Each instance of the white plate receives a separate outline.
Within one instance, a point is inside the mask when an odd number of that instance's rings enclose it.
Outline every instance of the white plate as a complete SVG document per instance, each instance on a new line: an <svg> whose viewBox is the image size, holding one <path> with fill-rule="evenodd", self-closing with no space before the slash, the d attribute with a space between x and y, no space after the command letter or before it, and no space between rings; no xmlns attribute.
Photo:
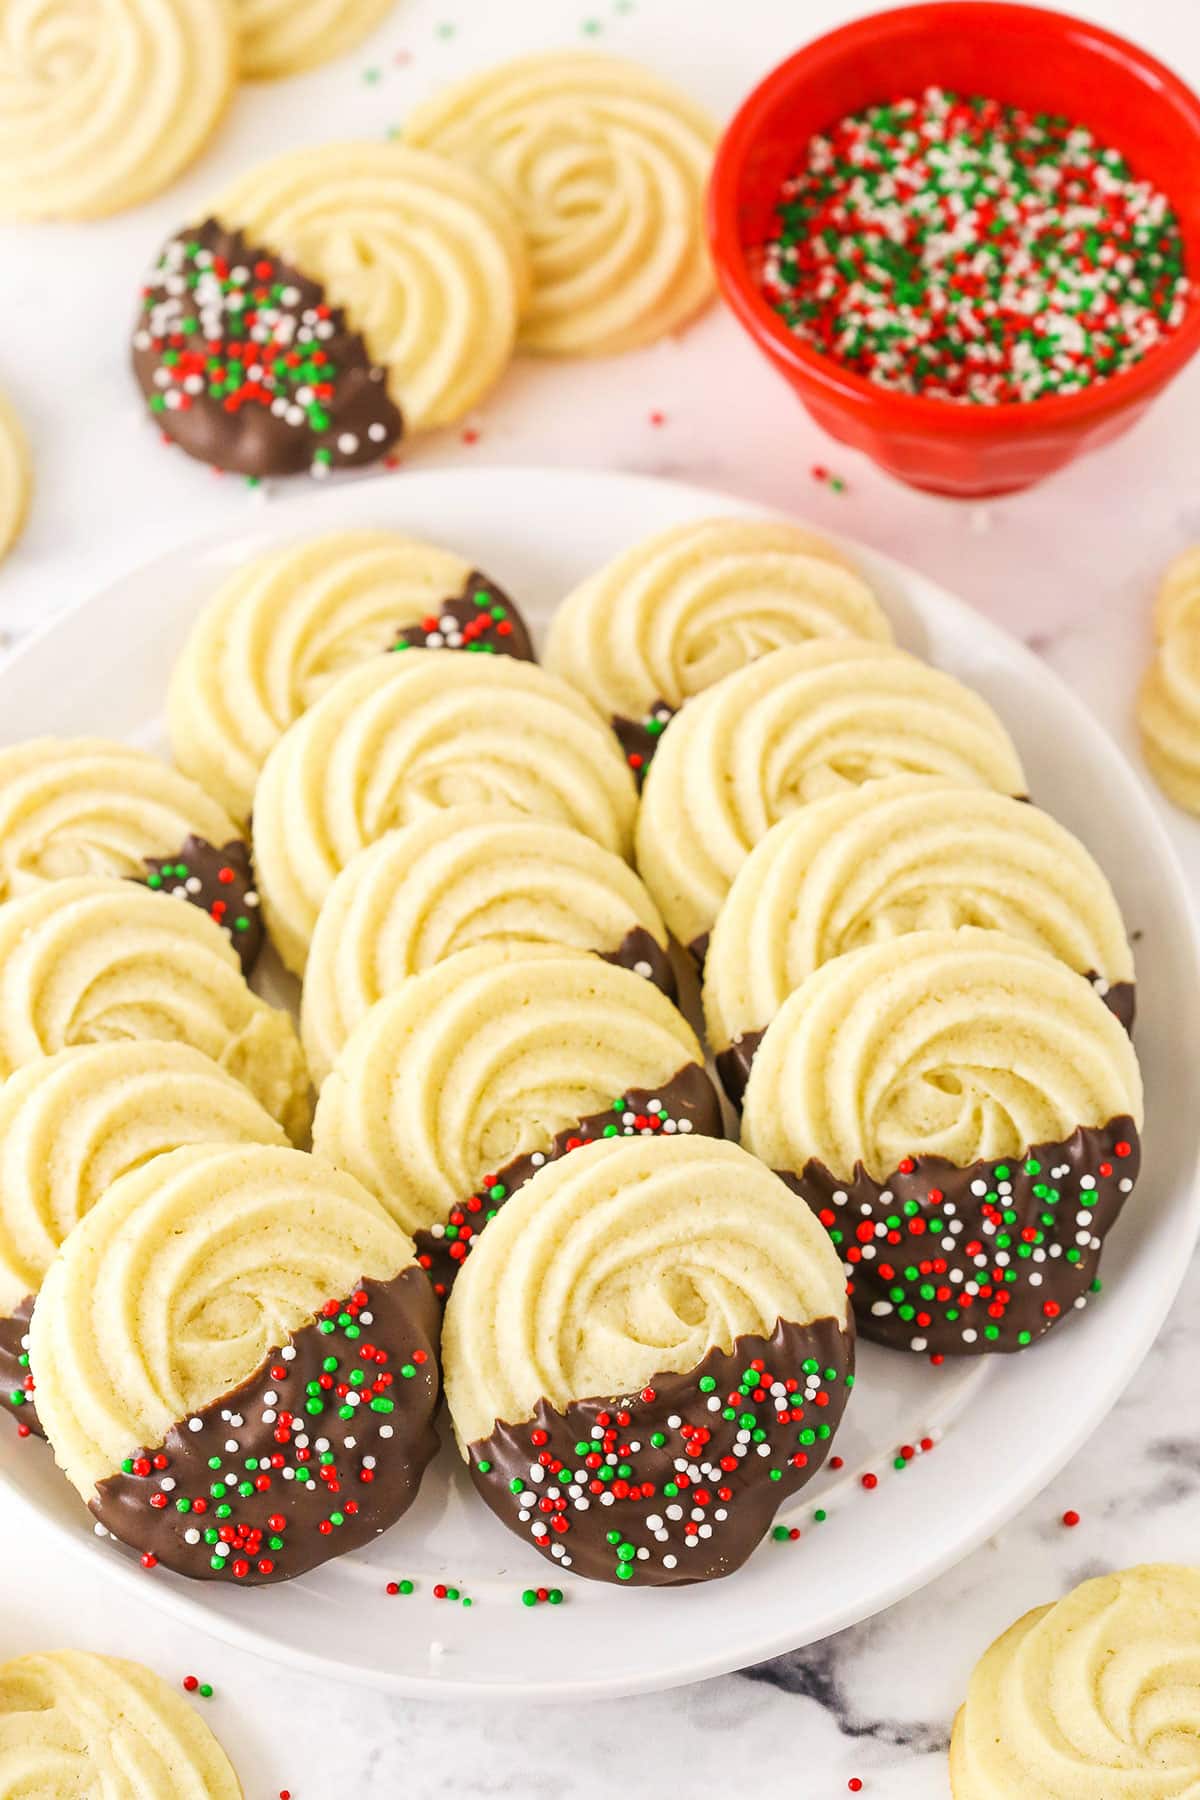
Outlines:
<svg viewBox="0 0 1200 1800"><path fill-rule="evenodd" d="M990 699L1018 741L1035 797L1087 841L1113 881L1138 948L1138 1034L1148 1093L1145 1173L1104 1255L1105 1296L1024 1356L944 1365L863 1345L855 1396L835 1446L846 1467L824 1472L780 1514L803 1529L799 1542L765 1542L738 1575L695 1588L651 1591L570 1580L564 1605L523 1607L520 1592L549 1578L545 1563L506 1530L472 1493L451 1451L444 1449L412 1511L373 1548L280 1587L247 1591L143 1570L101 1539L40 1445L0 1431L0 1501L13 1517L32 1501L91 1568L136 1587L179 1618L269 1656L402 1693L509 1694L542 1697L617 1695L702 1678L820 1639L923 1585L995 1530L1044 1486L1103 1418L1148 1348L1176 1292L1200 1226L1195 1174L1200 1130L1200 1068L1185 1029L1200 1005L1200 966L1182 873L1135 776L1083 703L1021 645L914 572L850 545L887 607L903 644L967 680ZM274 505L239 536L176 551L125 578L50 627L0 671L0 736L13 740L46 732L93 732L156 741L168 671L200 604L230 567L269 545L317 530L368 525L396 527L453 546L509 589L533 624L544 624L557 598L616 551L666 525L716 512L754 515L759 509L698 489L628 476L525 469L430 472L350 485ZM937 1447L894 1473L896 1449L932 1435ZM450 1583L472 1598L471 1608L433 1597L434 1583ZM410 1598L386 1598L385 1581L407 1576L417 1583ZM859 1485L866 1469L880 1476L873 1492Z"/></svg>

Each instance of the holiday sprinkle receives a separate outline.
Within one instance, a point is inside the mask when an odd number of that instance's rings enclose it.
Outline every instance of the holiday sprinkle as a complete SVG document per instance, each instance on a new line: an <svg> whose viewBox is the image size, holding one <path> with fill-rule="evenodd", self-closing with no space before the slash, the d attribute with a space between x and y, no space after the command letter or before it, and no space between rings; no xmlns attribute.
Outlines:
<svg viewBox="0 0 1200 1800"><path fill-rule="evenodd" d="M1133 174L1122 156L1068 119L930 88L923 95L869 108L810 141L804 166L784 184L776 209L777 231L764 247L760 278L765 295L791 329L813 348L886 388L943 400L990 405L1076 393L1138 362L1181 323L1189 294L1179 224L1166 197Z"/></svg>

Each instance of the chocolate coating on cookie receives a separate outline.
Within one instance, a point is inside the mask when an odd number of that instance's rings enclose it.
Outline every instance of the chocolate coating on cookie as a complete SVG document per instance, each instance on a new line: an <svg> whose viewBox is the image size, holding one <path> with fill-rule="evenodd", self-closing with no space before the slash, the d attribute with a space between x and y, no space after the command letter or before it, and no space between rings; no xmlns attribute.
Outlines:
<svg viewBox="0 0 1200 1800"><path fill-rule="evenodd" d="M29 1366L27 1337L36 1296L31 1294L22 1300L9 1316L0 1318L0 1401L13 1415L19 1425L38 1437L45 1437L37 1416L33 1393L34 1385Z"/></svg>
<svg viewBox="0 0 1200 1800"><path fill-rule="evenodd" d="M362 337L348 325L343 309L329 305L323 286L268 250L253 245L212 218L169 239L144 287L142 310L133 338L133 368L153 416L167 436L193 456L217 467L253 477L360 466L383 457L402 435L403 421L387 390L386 371L371 361Z"/></svg>
<svg viewBox="0 0 1200 1800"><path fill-rule="evenodd" d="M812 1160L799 1175L780 1171L781 1177L808 1202L828 1230L844 1262L861 1336L889 1347L949 1356L1024 1350L1101 1287L1096 1274L1101 1248L1137 1178L1141 1150L1134 1121L1125 1115L1099 1128L1081 1127L1065 1142L1038 1144L1020 1156L958 1167L941 1156L910 1157L884 1182L858 1169L848 1182Z"/></svg>
<svg viewBox="0 0 1200 1800"><path fill-rule="evenodd" d="M663 947L644 926L638 925L629 929L618 948L608 952L599 952L603 960L631 971L649 980L670 999L675 999L677 990L675 975L668 949Z"/></svg>
<svg viewBox="0 0 1200 1800"><path fill-rule="evenodd" d="M829 1317L802 1326L780 1320L771 1337L739 1336L730 1352L713 1348L691 1372L656 1376L637 1394L579 1400L561 1412L542 1399L530 1419L517 1426L499 1422L488 1438L469 1446L468 1459L473 1483L495 1513L557 1567L594 1579L649 1586L682 1584L720 1577L739 1567L763 1537L780 1503L811 1479L823 1462L853 1383L854 1335Z"/></svg>
<svg viewBox="0 0 1200 1800"><path fill-rule="evenodd" d="M244 974L249 975L263 947L265 932L248 844L236 839L219 848L194 835L187 838L176 853L166 858L143 858L148 874L140 879L152 889L188 901L209 914L228 934L239 956Z"/></svg>
<svg viewBox="0 0 1200 1800"><path fill-rule="evenodd" d="M437 613L401 630L390 649L399 650L413 647L461 649L477 653L503 653L524 661L537 662L529 631L517 607L499 587L479 571L473 569L467 577L460 593L440 603Z"/></svg>
<svg viewBox="0 0 1200 1800"><path fill-rule="evenodd" d="M345 1301L331 1301L318 1320L300 1329L237 1389L171 1428L162 1444L128 1459L123 1470L99 1483L90 1510L112 1534L141 1553L145 1566L163 1565L195 1579L225 1579L249 1586L288 1580L335 1556L369 1543L407 1510L439 1442L432 1422L439 1395L439 1308L425 1273L412 1265L390 1281L366 1281Z"/></svg>
<svg viewBox="0 0 1200 1800"><path fill-rule="evenodd" d="M656 699L643 720L633 720L618 715L613 717L611 724L625 754L627 762L640 789L662 734L676 711L664 701Z"/></svg>
<svg viewBox="0 0 1200 1800"><path fill-rule="evenodd" d="M539 1168L574 1149L603 1137L689 1134L720 1138L725 1135L719 1098L705 1070L698 1064L688 1064L655 1090L633 1089L615 1099L607 1111L587 1116L558 1134L546 1148L521 1155L484 1177L477 1191L452 1211L446 1224L414 1233L419 1263L428 1272L439 1298L447 1297L458 1272L484 1227L508 1200Z"/></svg>

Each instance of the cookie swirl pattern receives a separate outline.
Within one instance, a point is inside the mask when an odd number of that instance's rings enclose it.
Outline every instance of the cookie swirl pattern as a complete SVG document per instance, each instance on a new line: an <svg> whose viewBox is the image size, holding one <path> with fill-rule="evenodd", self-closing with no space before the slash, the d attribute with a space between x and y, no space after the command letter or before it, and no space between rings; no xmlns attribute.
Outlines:
<svg viewBox="0 0 1200 1800"><path fill-rule="evenodd" d="M1031 1610L991 1645L972 1674L966 1700L954 1723L949 1769L955 1800L1096 1800L1189 1800L1200 1788L1200 1679L1200 1571L1190 1566L1146 1565L1087 1580L1056 1603Z"/></svg>
<svg viewBox="0 0 1200 1800"><path fill-rule="evenodd" d="M409 114L404 140L450 156L495 182L517 209L531 244L534 292L521 322L520 344L530 351L559 354L609 354L647 343L683 325L712 296L713 278L704 239L703 200L717 128L709 116L676 88L634 63L585 53L559 52L526 57L485 71L445 90Z"/></svg>
<svg viewBox="0 0 1200 1800"><path fill-rule="evenodd" d="M745 1094L742 1142L808 1199L844 1257L863 1334L898 1347L943 1354L1022 1349L1088 1297L1105 1237L1136 1179L1143 1104L1140 1072L1129 1036L1087 982L1043 949L1000 932L963 926L960 930L919 932L847 952L818 968L786 999L757 1048Z"/></svg>
<svg viewBox="0 0 1200 1800"><path fill-rule="evenodd" d="M590 955L565 955L549 946L520 945L505 952L487 943L460 953L403 983L370 1011L352 1034L322 1091L314 1123L314 1150L353 1175L381 1199L416 1242L419 1260L443 1296L487 1225L536 1169L591 1140L636 1135L723 1134L720 1103L704 1068L701 1046L678 1010L646 980Z"/></svg>
<svg viewBox="0 0 1200 1800"><path fill-rule="evenodd" d="M71 1230L121 1175L189 1142L286 1144L286 1133L241 1083L200 1052L182 1043L120 1041L70 1048L17 1069L0 1087L0 1404L11 1406L22 1429L39 1431L27 1352L28 1325L33 1303L49 1265Z"/></svg>
<svg viewBox="0 0 1200 1800"><path fill-rule="evenodd" d="M42 1423L61 1469L104 1526L148 1559L194 1577L253 1585L286 1579L371 1540L409 1506L437 1441L431 1422L438 1395L436 1300L408 1240L379 1202L348 1175L293 1149L201 1145L176 1150L121 1178L73 1231L48 1272L31 1322L30 1355ZM311 1465L311 1432L328 1440L320 1464ZM222 1467L215 1484L210 1457Z"/></svg>
<svg viewBox="0 0 1200 1800"><path fill-rule="evenodd" d="M367 37L391 11L396 0L235 0L239 33L240 66L245 79L270 80L299 74L345 53Z"/></svg>
<svg viewBox="0 0 1200 1800"><path fill-rule="evenodd" d="M705 963L704 1004L707 1033L732 1098L739 1097L759 1038L786 998L812 971L851 948L921 930L971 925L999 930L1040 945L1092 980L1127 1028L1133 1018L1133 960L1119 909L1108 881L1083 845L1049 815L1004 795L949 785L932 778L900 775L809 805L772 828L742 864L714 928Z"/></svg>
<svg viewBox="0 0 1200 1800"><path fill-rule="evenodd" d="M0 908L0 1082L25 1065L72 1045L131 1039L189 1043L245 1084L294 1139L306 1135L311 1114L308 1076L292 1019L251 992L226 933L196 907L169 904L140 885L97 876L59 880Z"/></svg>
<svg viewBox="0 0 1200 1800"><path fill-rule="evenodd" d="M611 719L634 769L644 770L669 717L689 698L766 652L815 637L854 636L889 642L891 627L867 584L820 537L783 521L713 518L669 529L630 548L568 595L555 612L547 639L545 665L583 691L602 715Z"/></svg>
<svg viewBox="0 0 1200 1800"><path fill-rule="evenodd" d="M1025 791L1024 774L1008 734L986 701L952 677L886 644L846 639L806 643L775 651L721 681L688 704L666 730L647 777L637 829L637 866L674 935L700 955L727 893L750 851L779 819L813 801L890 774L932 774L963 784L1019 795Z"/></svg>
<svg viewBox="0 0 1200 1800"><path fill-rule="evenodd" d="M410 432L455 422L482 398L508 365L529 280L525 245L517 219L495 186L444 157L396 143L374 144L360 142L289 151L247 172L214 200L211 210L222 225L269 249L321 285L331 306L343 308L374 362L386 369L390 395Z"/></svg>
<svg viewBox="0 0 1200 1800"><path fill-rule="evenodd" d="M5 395L0 391L0 560L12 548L23 530L28 510L32 483L32 466L28 442L19 417Z"/></svg>
<svg viewBox="0 0 1200 1800"><path fill-rule="evenodd" d="M261 765L284 731L347 669L397 645L440 639L449 647L499 650L532 661L529 633L511 599L456 553L385 531L360 530L329 533L262 554L230 575L204 607L172 672L166 711L175 762L219 799L237 819L248 818Z"/></svg>
<svg viewBox="0 0 1200 1800"><path fill-rule="evenodd" d="M1164 577L1155 610L1156 653L1142 683L1137 706L1144 756L1154 778L1169 797L1188 811L1200 814L1200 546L1182 554L1172 564Z"/></svg>
<svg viewBox="0 0 1200 1800"><path fill-rule="evenodd" d="M443 1339L447 1395L456 1434L476 1487L502 1520L558 1566L593 1578L637 1584L667 1584L712 1578L738 1567L760 1539L781 1500L812 1476L826 1452L852 1382L853 1338L840 1266L826 1234L776 1177L733 1144L677 1137L594 1142L538 1171L500 1211L461 1270L447 1308ZM763 1433L752 1450L748 1411Z"/></svg>
<svg viewBox="0 0 1200 1800"><path fill-rule="evenodd" d="M375 1003L414 975L466 949L486 946L497 954L541 944L596 955L630 969L668 994L675 993L666 929L645 888L623 860L575 830L478 806L435 813L384 838L352 859L333 884L319 914L306 967L301 1014L302 1039L315 1081L323 1082L348 1037Z"/></svg>
<svg viewBox="0 0 1200 1800"><path fill-rule="evenodd" d="M190 1704L161 1678L139 1663L71 1650L25 1655L0 1665L0 1792L32 1796L103 1795L105 1800L243 1800L243 1789L218 1742Z"/></svg>
<svg viewBox="0 0 1200 1800"><path fill-rule="evenodd" d="M134 206L169 184L199 152L225 109L236 79L236 23L228 0L19 0L0 15L0 217L15 219L91 219Z"/></svg>
<svg viewBox="0 0 1200 1800"><path fill-rule="evenodd" d="M448 650L415 649L374 659L345 675L287 731L269 756L255 794L253 850L268 927L287 967L302 972L317 916L336 878L352 857L389 831L434 811L483 802L572 826L621 856L631 852L637 790L611 735L581 695L538 667L501 657L462 657Z"/></svg>

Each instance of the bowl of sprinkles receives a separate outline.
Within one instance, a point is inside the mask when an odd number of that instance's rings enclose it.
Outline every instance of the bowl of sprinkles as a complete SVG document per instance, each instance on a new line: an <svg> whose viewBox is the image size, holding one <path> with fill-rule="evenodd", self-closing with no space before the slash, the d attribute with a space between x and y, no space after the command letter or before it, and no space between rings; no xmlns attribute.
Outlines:
<svg viewBox="0 0 1200 1800"><path fill-rule="evenodd" d="M1130 427L1200 346L1200 100L1162 64L1113 33L1054 11L984 0L941 0L874 15L820 38L780 65L745 101L721 142L709 194L709 227L722 293L751 335L822 427L912 485L964 498L999 494L1030 485Z"/></svg>

